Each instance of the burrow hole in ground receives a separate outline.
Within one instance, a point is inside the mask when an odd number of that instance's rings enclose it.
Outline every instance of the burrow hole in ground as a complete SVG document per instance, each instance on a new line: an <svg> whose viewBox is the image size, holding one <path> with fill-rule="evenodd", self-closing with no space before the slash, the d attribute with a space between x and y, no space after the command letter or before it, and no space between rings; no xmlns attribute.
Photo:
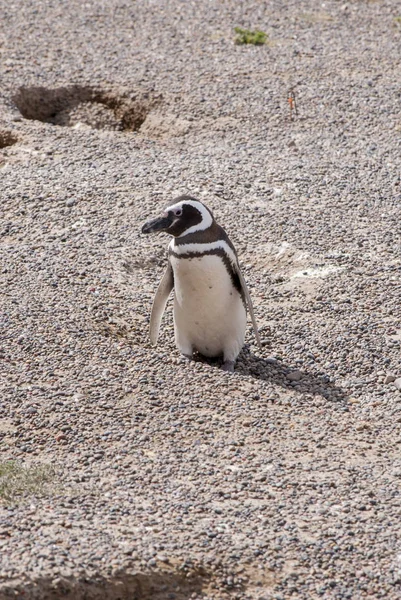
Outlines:
<svg viewBox="0 0 401 600"><path fill-rule="evenodd" d="M35 120L60 126L78 128L82 126L97 129L116 131L139 131L151 109L160 103L161 98L147 92L131 93L127 91L120 91L107 90L86 86L73 85L65 87L54 88L36 87L20 87L12 99L20 113L26 119Z"/></svg>
<svg viewBox="0 0 401 600"><path fill-rule="evenodd" d="M184 572L172 570L173 571L156 571L152 573L143 573L133 574L121 573L111 578L100 577L80 580L76 579L53 578L55 579L44 578L23 586L14 587L9 589L2 598L8 599L22 596L27 600L84 600L191 600L204 598L210 579L203 571Z"/></svg>
<svg viewBox="0 0 401 600"><path fill-rule="evenodd" d="M0 129L0 149L2 149L13 145L17 143L18 142L18 138L17 137L13 132L5 130Z"/></svg>

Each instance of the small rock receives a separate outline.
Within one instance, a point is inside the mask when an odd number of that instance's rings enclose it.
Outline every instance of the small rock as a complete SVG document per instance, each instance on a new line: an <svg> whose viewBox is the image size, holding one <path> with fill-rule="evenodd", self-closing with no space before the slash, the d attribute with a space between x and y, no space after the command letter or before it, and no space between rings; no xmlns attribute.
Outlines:
<svg viewBox="0 0 401 600"><path fill-rule="evenodd" d="M394 385L400 392L401 390L401 378L396 378L398 379L394 380Z"/></svg>
<svg viewBox="0 0 401 600"><path fill-rule="evenodd" d="M363 421L359 423L358 423L355 428L358 431L362 431L366 429L369 429L369 424L367 422Z"/></svg>
<svg viewBox="0 0 401 600"><path fill-rule="evenodd" d="M383 382L384 384L388 384L396 381L397 377L391 374L387 374L384 378Z"/></svg>
<svg viewBox="0 0 401 600"><path fill-rule="evenodd" d="M302 373L298 370L296 370L292 372L287 374L287 379L290 381L299 381L302 377Z"/></svg>
<svg viewBox="0 0 401 600"><path fill-rule="evenodd" d="M157 560L158 560L162 562L167 563L169 562L169 558L165 555L163 554L159 554L156 556Z"/></svg>
<svg viewBox="0 0 401 600"><path fill-rule="evenodd" d="M75 205L76 202L74 198L68 198L70 199L66 200L66 205L67 207L71 207Z"/></svg>

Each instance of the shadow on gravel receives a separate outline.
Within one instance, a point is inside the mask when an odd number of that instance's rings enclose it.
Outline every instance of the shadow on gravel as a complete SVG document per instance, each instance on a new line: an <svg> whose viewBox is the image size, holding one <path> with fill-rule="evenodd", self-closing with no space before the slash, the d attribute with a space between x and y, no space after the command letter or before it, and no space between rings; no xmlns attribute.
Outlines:
<svg viewBox="0 0 401 600"><path fill-rule="evenodd" d="M316 395L320 395L329 400L334 401L346 401L348 397L347 392L330 381L329 376L324 374L319 376L299 369L298 368L284 363L280 360L271 358L265 359L252 354L249 350L245 349L241 353L237 362L236 373L239 375L250 376L256 379L270 382L292 391ZM291 381L292 376L295 380Z"/></svg>
<svg viewBox="0 0 401 600"><path fill-rule="evenodd" d="M13 132L5 130L0 130L0 149L2 149L13 145L17 143L18 142L18 138L17 137Z"/></svg>
<svg viewBox="0 0 401 600"><path fill-rule="evenodd" d="M0 597L5 600L22 596L26 600L58 600L62 598L66 600L186 600L196 597L202 597L210 578L204 572L197 570L189 573L184 571L163 571L133 574L119 573L109 578L99 577L78 579L57 577L36 579L36 581L2 589L0 593Z"/></svg>
<svg viewBox="0 0 401 600"><path fill-rule="evenodd" d="M234 375L252 377L256 379L270 382L289 390L304 394L320 395L329 400L337 402L346 401L348 397L348 393L343 389L330 382L329 376L324 374L319 376L286 364L281 360L272 358L266 359L257 356L253 354L245 347L240 354L237 360ZM193 359L197 362L205 363L215 368L220 368L222 364L222 358L208 358L195 354ZM295 382L289 378L296 376Z"/></svg>

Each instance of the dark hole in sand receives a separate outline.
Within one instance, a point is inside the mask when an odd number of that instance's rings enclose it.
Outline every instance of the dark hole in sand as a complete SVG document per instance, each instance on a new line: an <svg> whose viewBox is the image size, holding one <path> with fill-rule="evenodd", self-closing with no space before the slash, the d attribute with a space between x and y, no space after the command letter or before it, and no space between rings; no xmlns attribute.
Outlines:
<svg viewBox="0 0 401 600"><path fill-rule="evenodd" d="M5 130L0 130L0 149L2 149L13 145L17 143L18 139L15 134L9 131Z"/></svg>
<svg viewBox="0 0 401 600"><path fill-rule="evenodd" d="M72 86L49 89L44 87L20 87L12 99L22 116L27 119L35 120L60 126L80 128L81 126L114 131L138 131L145 120L150 110L160 98L152 97L146 92L135 95L127 92L120 93L113 91L76 85Z"/></svg>
<svg viewBox="0 0 401 600"><path fill-rule="evenodd" d="M197 570L189 573L177 570L133 574L121 573L109 578L98 577L79 579L57 577L53 579L43 578L28 583L2 590L4 600L22 595L26 600L84 600L188 600L192 598L202 598L210 579L203 570Z"/></svg>

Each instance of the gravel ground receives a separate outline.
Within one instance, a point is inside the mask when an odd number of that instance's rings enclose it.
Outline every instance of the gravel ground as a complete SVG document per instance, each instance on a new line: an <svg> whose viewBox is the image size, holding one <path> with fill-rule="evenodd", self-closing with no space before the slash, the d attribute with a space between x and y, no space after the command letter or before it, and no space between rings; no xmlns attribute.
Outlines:
<svg viewBox="0 0 401 600"><path fill-rule="evenodd" d="M29 472L53 473L38 489L27 483L23 497L4 495L0 510L0 598L122 600L378 598L399 599L401 592L401 301L401 92L401 8L395 1L184 2L178 0L127 2L3 0L0 40L1 305L2 319L0 426L0 466L17 465ZM170 306L156 350L147 342L150 305L166 261L167 236L148 238L140 234L141 224L181 193L191 193L207 203L235 242L254 303L264 345L260 353L250 332L233 377L220 371L215 364L183 362L174 346ZM260 28L269 35L267 45L259 47L234 45L234 26ZM287 98L295 94L297 112Z"/></svg>

